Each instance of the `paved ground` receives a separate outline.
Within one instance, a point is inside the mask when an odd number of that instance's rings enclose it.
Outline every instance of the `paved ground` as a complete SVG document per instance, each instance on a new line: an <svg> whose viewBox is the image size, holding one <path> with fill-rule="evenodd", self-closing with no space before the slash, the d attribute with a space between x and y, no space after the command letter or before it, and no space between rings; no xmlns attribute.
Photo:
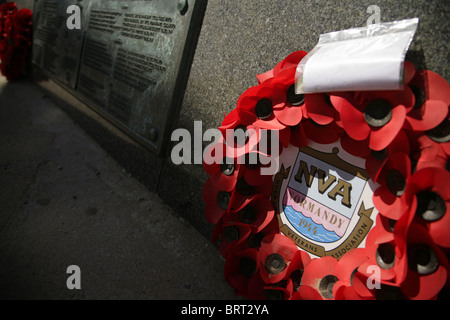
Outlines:
<svg viewBox="0 0 450 320"><path fill-rule="evenodd" d="M130 176L57 107L32 83L25 80L10 83L0 76L0 299L155 299L162 300L235 299L232 290L223 278L223 263L215 247L184 221L173 215L170 208ZM66 285L67 267L77 265L81 270L81 290L69 290Z"/></svg>

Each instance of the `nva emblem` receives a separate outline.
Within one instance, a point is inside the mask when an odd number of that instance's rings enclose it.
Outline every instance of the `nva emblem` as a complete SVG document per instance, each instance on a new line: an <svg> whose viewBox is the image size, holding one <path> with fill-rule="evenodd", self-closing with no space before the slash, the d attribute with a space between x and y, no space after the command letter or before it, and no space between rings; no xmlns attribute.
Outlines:
<svg viewBox="0 0 450 320"><path fill-rule="evenodd" d="M281 171L274 176L274 191L272 199L277 212L282 233L289 237L302 249L317 257L332 256L338 259L347 252L361 245L373 225L374 218L377 212L372 203L374 184L370 179L366 171L354 164L356 158L340 150L340 144L326 145L312 144L308 147L292 150L288 154L282 161Z"/></svg>

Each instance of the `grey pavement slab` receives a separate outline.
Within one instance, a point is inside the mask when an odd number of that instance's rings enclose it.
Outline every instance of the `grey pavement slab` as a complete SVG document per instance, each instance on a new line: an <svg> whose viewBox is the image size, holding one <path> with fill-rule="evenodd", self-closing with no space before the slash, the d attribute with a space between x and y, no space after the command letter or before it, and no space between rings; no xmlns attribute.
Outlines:
<svg viewBox="0 0 450 320"><path fill-rule="evenodd" d="M53 104L33 83L26 80L8 83L0 76L0 299L138 299L161 300L235 299L233 291L223 278L223 262L216 248L161 200L128 174L60 109ZM81 290L67 289L67 267L77 265L81 270Z"/></svg>

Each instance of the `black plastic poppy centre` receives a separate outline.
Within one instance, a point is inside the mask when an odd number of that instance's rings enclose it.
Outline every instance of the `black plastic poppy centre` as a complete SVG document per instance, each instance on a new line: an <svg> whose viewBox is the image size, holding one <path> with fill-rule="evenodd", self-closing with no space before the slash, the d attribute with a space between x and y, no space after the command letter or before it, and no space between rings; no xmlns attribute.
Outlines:
<svg viewBox="0 0 450 320"><path fill-rule="evenodd" d="M272 115L273 111L273 107L272 102L268 99L261 99L256 105L255 109L255 113L258 118L262 120L264 120L268 118Z"/></svg>
<svg viewBox="0 0 450 320"><path fill-rule="evenodd" d="M252 259L248 257L243 257L240 261L239 265L239 269L242 274L247 278L251 278L257 270L255 261Z"/></svg>
<svg viewBox="0 0 450 320"><path fill-rule="evenodd" d="M416 195L417 199L417 204L416 215L420 216L423 219L428 222L434 222L439 220L443 217L447 210L445 200L438 194L430 190L427 190L420 192Z"/></svg>
<svg viewBox="0 0 450 320"><path fill-rule="evenodd" d="M379 267L385 270L389 270L390 269L394 266L396 254L395 253L395 249L392 245L388 243L384 243L379 245L376 252L376 261Z"/></svg>
<svg viewBox="0 0 450 320"><path fill-rule="evenodd" d="M235 166L233 162L233 161L228 158L224 158L221 165L220 166L221 171L224 175L229 176L233 175L235 171Z"/></svg>
<svg viewBox="0 0 450 320"><path fill-rule="evenodd" d="M445 119L442 123L435 128L427 132L428 137L434 141L440 143L445 143L450 141L450 121L449 119Z"/></svg>
<svg viewBox="0 0 450 320"><path fill-rule="evenodd" d="M393 169L389 170L386 176L386 184L390 192L394 195L398 197L402 196L404 194L406 187L406 180L403 174L397 170L396 169Z"/></svg>
<svg viewBox="0 0 450 320"><path fill-rule="evenodd" d="M302 105L305 101L305 95L303 94L296 94L295 91L295 84L288 89L287 94L287 100L290 104L294 106L298 106Z"/></svg>
<svg viewBox="0 0 450 320"><path fill-rule="evenodd" d="M375 127L382 127L391 121L393 115L392 112L392 108L391 104L387 101L382 99L377 99L368 103L364 111L365 120L370 126Z"/></svg>
<svg viewBox="0 0 450 320"><path fill-rule="evenodd" d="M219 192L219 193L217 197L217 202L219 206L222 210L227 210L230 200L230 194L224 191Z"/></svg>
<svg viewBox="0 0 450 320"><path fill-rule="evenodd" d="M277 254L271 254L266 258L265 263L265 267L268 273L271 274L275 275L280 273L285 269L286 265L286 263L284 259L281 255Z"/></svg>
<svg viewBox="0 0 450 320"><path fill-rule="evenodd" d="M224 237L227 243L231 243L231 242L239 240L240 236L238 228L234 226L229 226L224 229Z"/></svg>
<svg viewBox="0 0 450 320"><path fill-rule="evenodd" d="M321 279L321 280L319 284L319 293L326 299L333 299L333 287L339 280L336 276L332 275L328 275Z"/></svg>
<svg viewBox="0 0 450 320"><path fill-rule="evenodd" d="M428 275L433 273L437 270L439 266L439 262L437 257L433 250L428 246L424 244L420 244L416 245L408 247L408 264L409 268L415 271L421 275Z"/></svg>
<svg viewBox="0 0 450 320"><path fill-rule="evenodd" d="M254 222L255 221L257 216L257 212L255 208L252 206L250 206L248 205L240 211L238 213L238 217L239 221L246 224L250 224Z"/></svg>

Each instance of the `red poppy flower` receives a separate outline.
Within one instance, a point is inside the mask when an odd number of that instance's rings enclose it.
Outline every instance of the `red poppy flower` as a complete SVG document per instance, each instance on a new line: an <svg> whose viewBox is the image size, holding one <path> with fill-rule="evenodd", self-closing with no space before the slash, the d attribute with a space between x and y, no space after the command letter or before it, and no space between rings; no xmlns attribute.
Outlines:
<svg viewBox="0 0 450 320"><path fill-rule="evenodd" d="M415 155L417 161L416 166L416 171L429 167L434 167L443 169L448 171L449 167L450 149L450 143L440 143L436 142L431 139L426 135L421 135L416 139L419 145L417 148L418 150Z"/></svg>
<svg viewBox="0 0 450 320"><path fill-rule="evenodd" d="M420 106L415 108L407 114L405 128L410 130L421 131L427 131L432 129L439 125L446 117L448 113L448 105L441 101L433 100L425 100Z"/></svg>
<svg viewBox="0 0 450 320"><path fill-rule="evenodd" d="M383 215L394 220L398 220L409 208L408 204L403 197L406 187L408 179L411 175L411 167L409 155L404 153L399 152L392 155L384 166L379 175L376 181L381 185L374 193L373 198L373 202L379 212Z"/></svg>
<svg viewBox="0 0 450 320"><path fill-rule="evenodd" d="M426 229L418 224L412 224L408 232L407 242L408 258L408 270L407 275L404 281L401 285L402 292L410 299L415 300L424 300L435 299L446 283L450 266L446 257L436 244L434 243Z"/></svg>
<svg viewBox="0 0 450 320"><path fill-rule="evenodd" d="M18 11L15 3L5 3L0 8L0 58L1 62L0 69L1 73L9 80L14 80L20 76L22 69L25 64L27 55L31 46L31 34L32 12L27 9L22 9Z"/></svg>
<svg viewBox="0 0 450 320"><path fill-rule="evenodd" d="M256 275L251 278L248 285L248 298L251 300L290 300L292 296L293 290L293 286L292 281L288 280L284 280L277 283L269 284L264 281L260 274Z"/></svg>
<svg viewBox="0 0 450 320"><path fill-rule="evenodd" d="M307 54L307 52L303 51L297 51L289 55L283 60L276 65L275 68L263 74L258 75L256 76L258 80L259 84L260 84L272 78L277 76L283 71L287 69L290 69L298 67L297 66L301 61Z"/></svg>
<svg viewBox="0 0 450 320"><path fill-rule="evenodd" d="M293 146L298 147L304 147L308 145L308 139L304 130L303 125L302 123L298 125L290 128L290 142Z"/></svg>
<svg viewBox="0 0 450 320"><path fill-rule="evenodd" d="M210 146L205 150L203 163L205 171L212 177L212 181L215 186L226 191L231 191L235 186L238 178L243 177L248 184L255 186L269 183L272 177L261 174L261 168L266 167L270 164L270 155L266 152L270 152L271 142L269 137L268 142L269 151L266 146L263 148L261 144L261 137L268 137L265 131L250 126L246 127L237 125L238 121L231 120L222 127L225 137L221 137L218 143ZM241 136L237 139L234 138Z"/></svg>
<svg viewBox="0 0 450 320"><path fill-rule="evenodd" d="M251 120L255 125L265 129L269 129L282 130L283 128L276 123L275 118L281 125L288 126L294 126L300 123L303 117L303 113L302 109L305 102L305 96L301 94L297 95L295 92L295 68L281 70L278 75L267 80L254 89L251 88L247 96L244 92L243 98L238 101L238 109L242 108L246 113L243 115L253 114L256 116ZM261 123L259 120L266 121ZM271 88L271 91L266 88Z"/></svg>
<svg viewBox="0 0 450 320"><path fill-rule="evenodd" d="M365 157L366 159L366 169L370 176L372 180L376 181L381 171L385 165L394 154L399 152L409 154L411 149L409 140L408 136L404 131L400 131L399 133L388 147L382 150L378 151L371 150L369 154Z"/></svg>
<svg viewBox="0 0 450 320"><path fill-rule="evenodd" d="M229 215L225 216L223 220L225 226L232 225L241 224L246 225L250 227L253 233L258 233L263 229L273 220L274 214L274 209L272 204L270 200L261 196L256 196L250 200L246 206L237 210L232 210Z"/></svg>
<svg viewBox="0 0 450 320"><path fill-rule="evenodd" d="M253 125L258 128L269 130L281 130L287 127L283 124L275 117L274 109L283 107L285 104L285 95L280 88L263 84L250 88L241 95L237 103L237 107L239 116L244 125Z"/></svg>
<svg viewBox="0 0 450 320"><path fill-rule="evenodd" d="M343 293L347 300L360 298L364 300L373 300L378 298L387 299L387 295L391 295L396 298L401 298L402 295L398 287L403 280L406 274L406 258L405 249L400 247L396 246L395 237L393 234L393 226L392 221L378 214L376 221L376 226L371 230L365 244L365 253L368 259L362 262L358 268L357 272L353 274L351 289L347 288ZM373 287L369 288L369 282Z"/></svg>
<svg viewBox="0 0 450 320"><path fill-rule="evenodd" d="M248 183L245 177L245 170L241 170L235 188L231 194L230 205L230 210L239 210L243 208L256 196L261 195L269 199L273 189L273 184L268 184L252 185Z"/></svg>
<svg viewBox="0 0 450 320"><path fill-rule="evenodd" d="M402 282L406 274L406 269L405 248L397 245L394 234L391 230L387 230L381 221L381 217L377 216L377 223L367 236L365 245L366 253L369 259L359 268L359 272L369 277L372 274L367 274L367 270L370 270L370 266L378 266L380 269L380 283L394 284L398 284Z"/></svg>
<svg viewBox="0 0 450 320"><path fill-rule="evenodd" d="M402 298L398 283L394 283L390 280L387 281L377 277L382 268L386 268L386 264L391 260L396 264L404 269L404 260L396 257L390 258L389 248L385 243L377 248L376 258L376 262L370 261L366 249L355 249L360 252L350 252L353 256L348 257L344 256L339 262L339 267L342 262L345 269L345 263L354 266L360 264L351 274L350 279L351 286L337 286L335 295L339 299L352 300L398 299L396 298ZM392 221L378 214L375 227L379 228L378 233L392 235L393 227ZM347 266L347 276L351 269ZM337 268L337 274L341 271Z"/></svg>
<svg viewBox="0 0 450 320"><path fill-rule="evenodd" d="M330 95L323 93L319 93L315 94L305 94L305 110L307 115L316 123L320 125L327 125L335 121L336 117L336 110L333 106L330 99Z"/></svg>
<svg viewBox="0 0 450 320"><path fill-rule="evenodd" d="M259 159L259 163L265 166L270 164L272 158L275 162L281 153L283 148L283 145L288 144L290 137L290 128L286 127L285 129L281 130L266 130L264 129L260 130L260 140L256 148L257 151L248 153L253 156L254 156L253 160L255 159ZM253 153L258 153L258 158L256 158ZM254 162L249 164L255 164Z"/></svg>
<svg viewBox="0 0 450 320"><path fill-rule="evenodd" d="M429 70L419 70L409 84L409 86L415 94L415 104L413 109L407 114L405 128L418 131L427 131L439 125L447 116L450 103L450 86L446 80L439 75Z"/></svg>
<svg viewBox="0 0 450 320"><path fill-rule="evenodd" d="M336 300L359 300L363 299L355 290L352 286L355 274L361 265L368 260L365 249L361 248L357 248L352 250L348 252L339 260L335 270L335 275L339 280L335 284L332 291L334 296Z"/></svg>
<svg viewBox="0 0 450 320"><path fill-rule="evenodd" d="M293 286L292 281L288 280L286 281L282 281L278 283L274 284L270 286L266 286L264 289L264 293L266 300L290 300L292 296L293 292Z"/></svg>
<svg viewBox="0 0 450 320"><path fill-rule="evenodd" d="M273 219L263 229L258 232L252 232L252 228L248 225L244 224L239 224L237 232L233 231L231 227L227 232L228 241L223 239L225 235L224 229L230 226L225 226L223 220L220 220L213 231L212 239L213 243L219 243L219 252L225 259L230 253L230 251L243 251L249 249L259 249L261 245L262 239L268 235L277 234L280 232L278 222ZM239 234L239 240L235 241L229 241L237 236L231 237L232 233Z"/></svg>
<svg viewBox="0 0 450 320"><path fill-rule="evenodd" d="M217 188L225 191L230 192L234 189L239 178L243 177L245 181L252 186L268 185L272 180L271 176L261 174L261 168L268 166L261 164L260 160L263 155L257 152L248 153L238 158L232 157L237 155L235 152L231 152L229 146L220 141L216 144L208 147L205 151L203 165L205 172L210 175L210 179L213 185Z"/></svg>
<svg viewBox="0 0 450 320"><path fill-rule="evenodd" d="M284 279L291 279L293 282L295 292L301 286L303 273L307 265L311 262L311 258L309 254L302 250L297 250L294 255L290 263L287 268L286 274Z"/></svg>
<svg viewBox="0 0 450 320"><path fill-rule="evenodd" d="M391 143L401 130L405 121L406 113L413 107L414 95L407 86L403 91L385 91L367 92L355 94L351 100L347 95L339 96L334 96L332 99L333 106L339 111L343 127L349 136L355 140L361 141L369 138L369 145L372 150L380 151L387 147Z"/></svg>
<svg viewBox="0 0 450 320"><path fill-rule="evenodd" d="M430 167L421 170L412 175L408 181L408 185L405 191L405 199L410 205L408 216L404 218L401 224L403 234L399 234L400 237L405 237L405 232L408 232L409 226L413 221L422 225L427 229L432 240L438 245L446 248L450 248L450 235L447 228L450 224L450 186L449 188L450 174L448 171L437 168Z"/></svg>
<svg viewBox="0 0 450 320"><path fill-rule="evenodd" d="M235 159L231 159L226 157L226 147L223 142L219 142L205 151L205 154L203 163L203 167L205 171L210 177L210 181L215 188L225 190L223 191L231 192L234 188L236 184L238 177L240 165L236 163Z"/></svg>
<svg viewBox="0 0 450 320"><path fill-rule="evenodd" d="M366 140L361 141L357 141L351 138L344 132L343 132L341 137L341 141L340 142L343 149L347 152L357 157L365 158L370 156L371 150L368 145L368 141Z"/></svg>
<svg viewBox="0 0 450 320"><path fill-rule="evenodd" d="M18 11L16 16L15 23L16 28L20 31L26 30L31 28L32 24L32 11L26 8L23 8Z"/></svg>
<svg viewBox="0 0 450 320"><path fill-rule="evenodd" d="M273 106L273 112L276 118L283 124L287 126L294 126L300 123L303 117L303 111L305 103L305 95L295 93L295 68L289 68L291 69L286 69L280 72L278 76L268 80L263 84L268 86L277 87L284 93L284 104L278 104Z"/></svg>
<svg viewBox="0 0 450 320"><path fill-rule="evenodd" d="M263 134L262 130L251 125L243 125L240 120L241 119L235 118L237 114L230 114L224 121L223 125L219 129L222 133L222 137L219 142L223 143L225 147L225 156L234 159L238 159L240 165L242 163L246 154L253 152L258 152L258 145L260 142Z"/></svg>
<svg viewBox="0 0 450 320"><path fill-rule="evenodd" d="M24 48L26 51L30 47L32 43L30 35L28 33L32 34L31 33L31 31L25 32L26 31L22 32L16 32L13 36L13 41L15 46Z"/></svg>
<svg viewBox="0 0 450 320"><path fill-rule="evenodd" d="M225 224L221 219L215 227L213 233L212 240L215 244L221 236L221 241L219 247L219 252L223 257L227 257L230 249L242 248L245 246L239 246L248 240L247 239L251 232L251 229L249 225L239 223L233 224Z"/></svg>
<svg viewBox="0 0 450 320"><path fill-rule="evenodd" d="M270 235L265 237L261 242L260 255L260 270L261 276L266 283L276 283L282 280L285 276L287 272L287 268L298 250L298 247L288 238L280 234L275 235Z"/></svg>
<svg viewBox="0 0 450 320"><path fill-rule="evenodd" d="M228 115L224 114L224 120L223 120L221 125L218 129L221 131L223 136L225 136L226 130L229 129L233 129L237 126L239 125L240 121L239 115L237 109L233 109Z"/></svg>
<svg viewBox="0 0 450 320"><path fill-rule="evenodd" d="M277 220L273 218L273 220L269 222L269 224L260 231L257 233L253 233L249 235L248 242L248 246L251 248L260 248L261 246L262 239L263 239L267 236L268 236L281 233L280 232L280 227Z"/></svg>
<svg viewBox="0 0 450 320"><path fill-rule="evenodd" d="M333 287L339 280L335 275L335 269L337 265L337 260L331 256L327 256L319 259L315 259L311 261L305 269L302 279L302 286L299 290L300 296L303 297L303 295L300 289L304 286L308 286L312 288L321 295L322 298L328 300L334 298L333 293ZM311 292L308 288L308 294L311 294Z"/></svg>
<svg viewBox="0 0 450 320"><path fill-rule="evenodd" d="M449 85L447 81L443 77L436 73L430 70L418 70L415 76L411 82L410 81L410 86L415 86L423 90L426 100L434 100L441 101L448 105L450 104L450 98Z"/></svg>
<svg viewBox="0 0 450 320"><path fill-rule="evenodd" d="M206 205L205 208L205 216L207 221L213 224L217 224L222 217L227 211L230 204L231 198L230 192L216 188L212 183L211 179L208 179L203 187L202 194L202 198Z"/></svg>
<svg viewBox="0 0 450 320"><path fill-rule="evenodd" d="M246 182L250 185L255 186L271 184L272 182L272 175L265 175L261 172L263 168L267 168L270 164L270 157L266 157L258 153L253 153L247 155L244 166L244 178ZM264 163L268 164L262 164L260 159L264 157Z"/></svg>
<svg viewBox="0 0 450 320"><path fill-rule="evenodd" d="M6 2L0 6L0 16L5 17L12 15L14 15L17 11L18 9L16 3L12 2Z"/></svg>
<svg viewBox="0 0 450 320"><path fill-rule="evenodd" d="M298 290L298 291L293 294L293 296L292 300L324 300L324 299L320 293L314 288L310 286L306 285L302 285Z"/></svg>
<svg viewBox="0 0 450 320"><path fill-rule="evenodd" d="M14 27L14 20L13 16L8 16L3 19L3 37L8 40L12 40L11 39L13 35Z"/></svg>
<svg viewBox="0 0 450 320"><path fill-rule="evenodd" d="M302 106L304 103L304 95L295 95L294 70L285 70L280 77L270 79L256 87L250 89L238 100L238 108L241 119L246 119L246 121L262 129L281 130L289 126L296 126L302 119L303 115ZM254 117L249 118L249 114Z"/></svg>
<svg viewBox="0 0 450 320"><path fill-rule="evenodd" d="M259 276L258 270L259 252L255 249L247 249L242 251L230 250L226 260L224 269L225 277L226 281L235 289L235 295L248 296L249 284L251 278L255 276Z"/></svg>
<svg viewBox="0 0 450 320"><path fill-rule="evenodd" d="M333 122L327 125L321 125L317 123L311 119L305 119L302 123L303 129L307 137L311 140L317 143L324 144L330 144L338 141L343 131L335 122Z"/></svg>

